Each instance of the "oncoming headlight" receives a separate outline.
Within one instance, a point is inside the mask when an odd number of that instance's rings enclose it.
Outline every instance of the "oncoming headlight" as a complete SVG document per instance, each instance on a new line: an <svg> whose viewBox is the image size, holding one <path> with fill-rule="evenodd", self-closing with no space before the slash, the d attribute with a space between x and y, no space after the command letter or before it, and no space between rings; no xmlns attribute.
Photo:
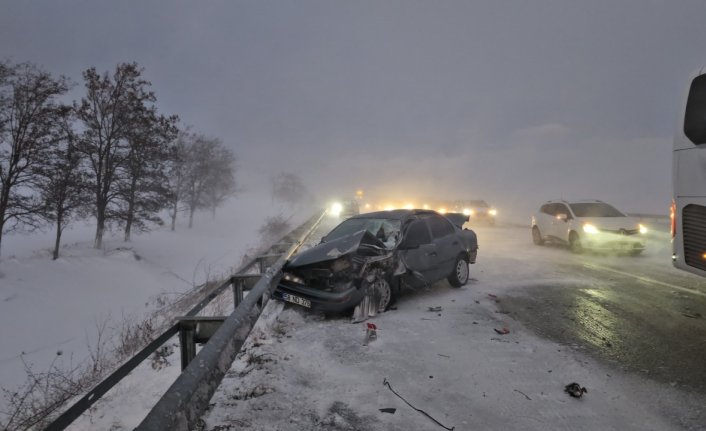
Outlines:
<svg viewBox="0 0 706 431"><path fill-rule="evenodd" d="M493 216L496 216L497 214L497 210L495 209L491 209L490 211L489 209L489 214Z"/></svg>
<svg viewBox="0 0 706 431"><path fill-rule="evenodd" d="M343 205L339 202L336 202L331 205L330 210L330 214L333 216L337 217L341 214L343 209Z"/></svg>
<svg viewBox="0 0 706 431"><path fill-rule="evenodd" d="M641 224L638 225L639 233L642 234L646 234L648 231L647 227Z"/></svg>
<svg viewBox="0 0 706 431"><path fill-rule="evenodd" d="M583 225L583 231L586 233L592 234L596 234L599 232L597 228L594 225L587 223Z"/></svg>

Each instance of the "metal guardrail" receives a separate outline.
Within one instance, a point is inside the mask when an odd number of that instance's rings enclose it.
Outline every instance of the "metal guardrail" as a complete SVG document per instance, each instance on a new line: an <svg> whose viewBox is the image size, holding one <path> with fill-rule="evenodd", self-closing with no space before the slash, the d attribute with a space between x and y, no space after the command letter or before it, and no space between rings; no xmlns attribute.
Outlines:
<svg viewBox="0 0 706 431"><path fill-rule="evenodd" d="M263 309L258 304L264 306L281 275L281 268L318 226L326 213L322 213L305 233L265 272L244 300L224 322L203 348L162 397L135 431L179 430L188 431L194 427L203 413L208 407L208 403L240 350Z"/></svg>
<svg viewBox="0 0 706 431"><path fill-rule="evenodd" d="M324 211L321 215L314 216L285 236L282 240L290 237L289 242L275 244L270 248L278 252L286 245L287 249L281 251L277 260L267 270L265 262L272 260L273 254L266 255L267 259L255 258L241 267L238 272L223 283L209 290L205 297L187 313L187 317L195 316L230 286L234 290L236 308L215 333L201 351L159 401L137 429L152 430L172 430L177 429L190 430L206 408L210 399L254 325L275 284L279 279L281 268L318 226L325 215ZM93 388L46 427L45 431L59 431L67 427L154 352L180 331L181 322L177 322ZM245 281L260 277L255 285L241 302ZM297 239L291 238L297 230L305 230ZM261 274L245 274L254 268L259 269Z"/></svg>

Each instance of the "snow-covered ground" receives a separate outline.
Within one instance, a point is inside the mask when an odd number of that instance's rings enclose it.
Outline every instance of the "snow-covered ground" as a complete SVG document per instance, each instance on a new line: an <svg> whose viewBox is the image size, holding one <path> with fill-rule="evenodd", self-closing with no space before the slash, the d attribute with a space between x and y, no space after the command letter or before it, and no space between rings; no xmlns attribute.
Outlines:
<svg viewBox="0 0 706 431"><path fill-rule="evenodd" d="M401 297L395 309L369 320L378 326L378 339L365 344L366 324L351 324L348 318L326 319L294 307L271 302L269 312L251 338L248 347L234 364L213 400L214 406L205 417L206 429L301 430L429 430L444 429L397 397L384 382L415 407L424 411L448 429L519 430L569 429L574 430L648 430L703 429L704 407L703 397L611 368L587 357L578 346L561 345L539 338L509 316L499 312L498 303L504 295L518 294L524 285L537 283L567 285L587 282L550 269L543 249L531 245L528 228L480 232L479 239L494 234L494 242L482 242L477 264L471 267L474 280L459 290L442 281L428 290ZM589 389L582 399L575 399L564 393L564 386L575 381ZM666 266L661 238L645 258ZM396 409L393 414L380 411L388 408ZM510 331L504 335L495 332L504 328Z"/></svg>
<svg viewBox="0 0 706 431"><path fill-rule="evenodd" d="M120 231L106 237L104 250L92 249L93 227L90 223L80 224L65 233L60 259L51 261L52 231L30 235L9 235L3 238L3 257L0 263L0 339L3 347L0 353L0 387L13 389L25 381L23 360L32 365L35 372L43 372L56 359L55 365L66 368L86 360L98 334L98 327L105 324L104 337L114 334L125 319L135 322L157 307L162 299L173 299L206 281L220 278L239 266L246 252L261 245L258 231L266 217L282 214L291 219L292 228L300 223L313 209L294 212L273 203L269 197L253 192L244 192L217 213L214 220L209 213L197 213L194 227L188 230L183 219L173 233L166 226L149 233L133 235L133 242L124 243Z"/></svg>
<svg viewBox="0 0 706 431"><path fill-rule="evenodd" d="M395 309L368 320L378 326L377 338L366 343L366 323L351 324L348 316L329 318L271 300L212 401L213 406L204 417L204 429L303 430L431 430L444 428L408 405L390 389L449 429L528 430L564 429L581 430L652 430L699 429L699 418L704 418L704 398L609 367L587 357L577 346L561 345L539 338L500 310L497 302L505 295L516 295L527 283L562 284L587 283L553 268L544 250L531 244L528 227L478 230L481 246L478 263L470 267L473 279L463 288L453 289L444 281L426 290L401 296ZM190 288L196 262L206 255L202 263L213 273L228 269L249 243L255 245L260 216L248 222L244 217L237 222L237 240L244 248L231 254L233 239L218 232L229 230L229 226L203 223L191 233L182 230L175 235L185 237L163 246L172 233L159 231L133 242L133 250L93 255L88 243L77 247L76 255L62 263L89 258L93 266L102 260L129 265L132 275L119 275L112 285L116 289L126 277L138 277L138 268L148 263L157 280L167 280L141 298L146 298L184 278L184 288ZM91 411L72 424L70 430L133 430L180 372L177 339L168 343L173 349L165 364L147 360L98 402ZM668 249L659 233L645 258L660 266L668 261ZM577 382L590 390L581 400L569 397L563 390L566 383ZM194 252L191 257L174 250L191 241ZM47 259L30 255L7 261L18 268L25 259ZM202 249L194 235L200 230L209 239ZM143 299L131 298L133 307L144 309ZM261 215L272 209L263 204ZM178 266L168 266L170 259L179 262ZM503 335L495 331L505 328L510 332ZM93 301L104 302L97 293ZM43 349L53 354L54 346ZM379 409L395 409L393 414Z"/></svg>

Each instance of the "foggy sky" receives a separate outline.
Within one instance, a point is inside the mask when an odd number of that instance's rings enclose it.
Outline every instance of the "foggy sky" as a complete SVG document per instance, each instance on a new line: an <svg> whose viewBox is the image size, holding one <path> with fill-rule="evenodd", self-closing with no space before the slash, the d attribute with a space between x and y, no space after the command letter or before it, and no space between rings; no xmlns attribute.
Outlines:
<svg viewBox="0 0 706 431"><path fill-rule="evenodd" d="M244 187L254 189L282 170L297 172L321 198L351 195L356 188L379 193L485 199L506 211L528 216L545 200L557 198L600 198L628 211L667 212L671 193L671 142L676 115L689 74L705 64L706 2L590 1L247 1L171 2L143 1L0 1L0 58L38 63L51 72L66 75L79 84L73 97L81 97L81 72L92 65L102 72L123 61L138 61L153 84L162 113L179 115L183 122L232 146L240 162L238 177Z"/></svg>

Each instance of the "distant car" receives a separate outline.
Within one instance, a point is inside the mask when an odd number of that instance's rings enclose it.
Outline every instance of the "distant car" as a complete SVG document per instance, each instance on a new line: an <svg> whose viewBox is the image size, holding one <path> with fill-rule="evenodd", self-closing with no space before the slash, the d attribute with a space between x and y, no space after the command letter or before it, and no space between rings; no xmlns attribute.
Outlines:
<svg viewBox="0 0 706 431"><path fill-rule="evenodd" d="M483 223L491 225L494 225L496 220L497 210L489 205L485 200L462 200L460 201L455 201L453 206L455 211L465 214L469 216L469 221L471 224L478 223Z"/></svg>
<svg viewBox="0 0 706 431"><path fill-rule="evenodd" d="M346 219L354 216L360 214L360 208L359 204L356 200L352 200L344 203L343 206L342 211L340 215L342 218Z"/></svg>
<svg viewBox="0 0 706 431"><path fill-rule="evenodd" d="M373 298L378 312L387 309L402 289L426 286L446 278L452 286L459 287L465 285L469 276L469 264L475 263L478 248L476 234L472 231L461 227L468 218L461 214L449 214L445 216L430 210L394 210L368 213L354 216L342 222L323 238L317 246L299 253L284 266L281 279L272 297L308 308L337 312L353 308L366 297Z"/></svg>
<svg viewBox="0 0 706 431"><path fill-rule="evenodd" d="M580 253L585 250L625 252L634 255L640 254L645 248L645 235L647 228L639 223L637 219L626 215L607 203L597 200L590 200L571 202L560 200L546 202L532 218L532 236L534 244L541 245L546 241L568 245L573 252Z"/></svg>

